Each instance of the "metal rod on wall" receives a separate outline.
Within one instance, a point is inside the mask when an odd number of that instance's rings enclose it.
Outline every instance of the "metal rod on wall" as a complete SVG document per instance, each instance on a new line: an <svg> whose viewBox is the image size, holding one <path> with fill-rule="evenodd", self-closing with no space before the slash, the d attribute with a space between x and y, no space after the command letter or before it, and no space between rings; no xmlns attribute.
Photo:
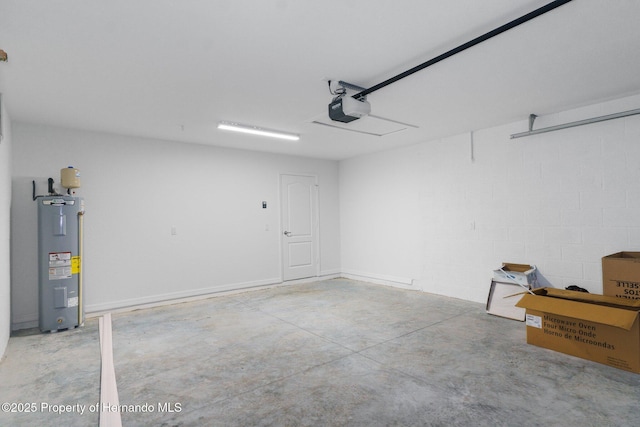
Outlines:
<svg viewBox="0 0 640 427"><path fill-rule="evenodd" d="M543 133L555 131L563 129L585 125L610 120L640 114L640 109L631 110L587 119L548 127L514 134L511 135L511 139L519 138Z"/></svg>

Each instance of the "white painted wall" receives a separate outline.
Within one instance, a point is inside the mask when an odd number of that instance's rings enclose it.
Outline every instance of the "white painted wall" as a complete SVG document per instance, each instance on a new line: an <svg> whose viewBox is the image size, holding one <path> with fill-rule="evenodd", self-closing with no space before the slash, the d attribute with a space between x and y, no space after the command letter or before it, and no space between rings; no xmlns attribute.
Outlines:
<svg viewBox="0 0 640 427"><path fill-rule="evenodd" d="M320 186L321 274L343 274L484 303L493 270L504 261L538 265L544 284L562 288L572 283L601 293L601 256L623 250L640 250L640 142L640 115L516 140L508 135L527 129L527 120L465 134L343 161L339 163L18 123L13 123L12 272L12 316L14 329L37 323L37 290L35 208L31 199L31 179L38 178L39 192L45 192L47 176L59 181L59 169L70 164L82 170L83 187L78 192L87 199L85 272L87 311L98 310L280 281L278 206L278 174L283 173L318 174ZM537 128L639 107L640 96L634 96L537 119ZM268 210L261 210L262 199L269 203ZM9 157L0 150L0 161ZM170 236L174 225L178 235Z"/></svg>
<svg viewBox="0 0 640 427"><path fill-rule="evenodd" d="M573 283L596 293L602 293L601 257L619 251L640 249L640 115L511 141L510 134L528 130L527 120L473 133L473 152L470 133L340 162L342 269L347 273L389 282L412 283L411 288L481 302L486 300L493 269L506 262L535 264L543 277L543 284L563 288ZM640 95L539 118L533 129L639 108Z"/></svg>
<svg viewBox="0 0 640 427"><path fill-rule="evenodd" d="M10 335L10 320L11 316L10 297L10 219L11 193L11 152L12 142L10 120L4 104L0 104L0 109L2 128L0 132L3 136L0 142L0 359L2 358Z"/></svg>
<svg viewBox="0 0 640 427"><path fill-rule="evenodd" d="M13 223L13 329L32 326L37 320L36 206L31 199L31 180L38 179L38 194L45 194L47 176L59 183L59 169L71 165L81 170L82 187L77 191L86 201L85 229L85 305L88 312L200 294L281 282L279 207L279 173L296 173L317 175L319 184L321 275L336 274L340 272L338 162L227 149L74 130L13 122ZM268 201L268 209L262 209L262 201ZM176 227L177 235L171 235L171 227Z"/></svg>

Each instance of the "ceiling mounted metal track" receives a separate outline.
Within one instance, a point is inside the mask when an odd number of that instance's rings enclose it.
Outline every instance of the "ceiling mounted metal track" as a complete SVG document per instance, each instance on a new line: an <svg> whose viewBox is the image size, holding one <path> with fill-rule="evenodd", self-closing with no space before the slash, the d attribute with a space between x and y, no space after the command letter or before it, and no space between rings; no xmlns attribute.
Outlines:
<svg viewBox="0 0 640 427"><path fill-rule="evenodd" d="M531 12L509 22L497 28L471 40L436 57L380 83L353 95L353 98L358 99L362 98L372 93L397 81L415 73L439 62L478 44L531 20L539 16L557 8L571 1L572 0L556 0Z"/></svg>

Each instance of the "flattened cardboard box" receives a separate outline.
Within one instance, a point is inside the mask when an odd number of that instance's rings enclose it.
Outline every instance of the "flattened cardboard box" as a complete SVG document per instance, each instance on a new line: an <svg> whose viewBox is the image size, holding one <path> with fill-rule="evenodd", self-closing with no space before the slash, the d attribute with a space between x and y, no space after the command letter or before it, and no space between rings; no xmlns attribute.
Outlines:
<svg viewBox="0 0 640 427"><path fill-rule="evenodd" d="M525 294L515 306L526 308L526 317L527 343L542 347L636 373L640 373L640 300L628 300L619 298L550 288L532 290L533 294Z"/></svg>
<svg viewBox="0 0 640 427"><path fill-rule="evenodd" d="M603 294L628 299L640 299L640 252L620 252L602 257L603 287Z"/></svg>
<svg viewBox="0 0 640 427"><path fill-rule="evenodd" d="M492 280L486 306L487 313L498 316L520 321L525 321L525 309L520 307L516 307L516 303L522 298L523 287L512 283L504 283Z"/></svg>

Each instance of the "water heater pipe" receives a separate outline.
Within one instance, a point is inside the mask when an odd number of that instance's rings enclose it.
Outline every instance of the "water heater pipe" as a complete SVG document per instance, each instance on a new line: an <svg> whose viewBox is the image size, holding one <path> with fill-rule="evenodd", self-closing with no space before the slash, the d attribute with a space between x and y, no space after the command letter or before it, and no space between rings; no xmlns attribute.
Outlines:
<svg viewBox="0 0 640 427"><path fill-rule="evenodd" d="M79 257L78 286L78 326L82 326L84 321L83 310L83 269L84 271L83 260L84 256L83 251L83 225L84 211L82 210L78 212L78 253Z"/></svg>

